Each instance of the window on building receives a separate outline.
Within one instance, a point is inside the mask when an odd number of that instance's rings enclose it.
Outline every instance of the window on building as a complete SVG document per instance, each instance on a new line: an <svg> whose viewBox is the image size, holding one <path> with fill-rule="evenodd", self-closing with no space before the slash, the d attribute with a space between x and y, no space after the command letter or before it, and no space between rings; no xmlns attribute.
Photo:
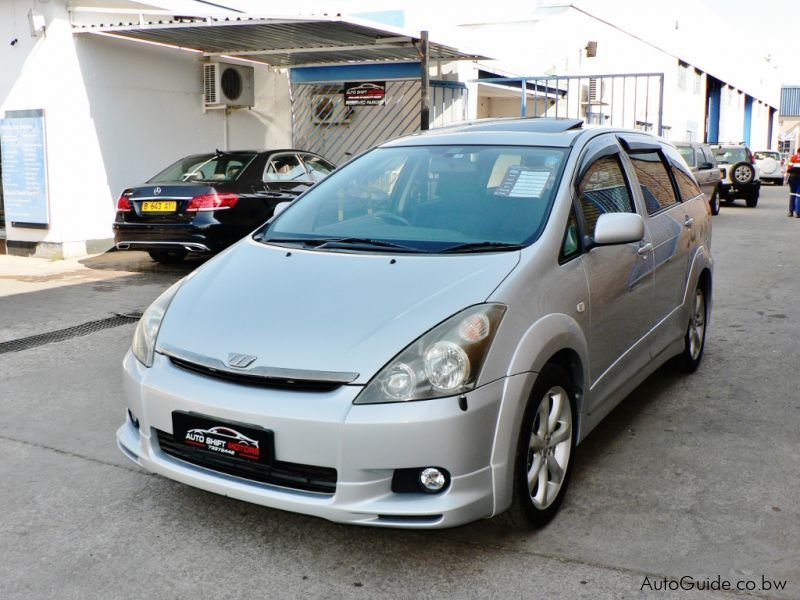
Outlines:
<svg viewBox="0 0 800 600"><path fill-rule="evenodd" d="M682 90L687 90L687 78L688 64L681 61L679 61L678 66L678 88Z"/></svg>
<svg viewBox="0 0 800 600"><path fill-rule="evenodd" d="M700 94L702 86L702 73L699 69L694 69L693 90L694 94Z"/></svg>

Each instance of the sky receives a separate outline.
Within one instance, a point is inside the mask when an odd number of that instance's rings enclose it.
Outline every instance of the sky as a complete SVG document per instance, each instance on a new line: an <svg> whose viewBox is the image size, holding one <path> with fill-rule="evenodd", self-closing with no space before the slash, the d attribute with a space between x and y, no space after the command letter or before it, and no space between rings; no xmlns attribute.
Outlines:
<svg viewBox="0 0 800 600"><path fill-rule="evenodd" d="M800 3L795 0L574 0L574 4L621 26L626 23L640 32L650 29L654 32L680 29L688 43L695 43L705 51L722 53L733 60L746 54L751 68L757 58L769 58L763 67L775 69L780 80L787 84L800 84L800 62L792 59L793 47L799 44ZM556 0L494 0L490 3L465 2L458 0L292 0L291 4L261 0L207 0L206 6L212 3L235 7L254 14L288 15L290 5L292 14L353 14L402 10L405 18L404 28L415 31L425 29L430 30L432 39L438 33L444 41L459 37L453 30L454 15L458 15L458 22L514 21L530 16L539 4L569 3ZM138 0L149 4L187 6L188 0Z"/></svg>

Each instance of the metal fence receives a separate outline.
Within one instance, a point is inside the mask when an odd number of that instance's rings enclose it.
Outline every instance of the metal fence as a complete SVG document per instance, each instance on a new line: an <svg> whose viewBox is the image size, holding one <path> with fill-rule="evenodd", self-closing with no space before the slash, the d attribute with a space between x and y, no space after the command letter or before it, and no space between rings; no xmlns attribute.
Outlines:
<svg viewBox="0 0 800 600"><path fill-rule="evenodd" d="M581 118L588 124L604 125L649 131L664 135L663 119L664 73L627 73L577 76L543 76L512 78L480 78L476 82L497 85L518 90L520 95L520 116L536 116Z"/></svg>
<svg viewBox="0 0 800 600"><path fill-rule="evenodd" d="M294 147L316 152L337 164L345 163L350 157L387 140L420 130L421 113L420 98L421 84L419 80L387 80L386 85L385 104L377 106L346 106L342 92L343 82L321 83L296 83L291 86L292 123L293 143ZM466 87L462 84L447 82L431 82L431 124L435 127L466 119Z"/></svg>

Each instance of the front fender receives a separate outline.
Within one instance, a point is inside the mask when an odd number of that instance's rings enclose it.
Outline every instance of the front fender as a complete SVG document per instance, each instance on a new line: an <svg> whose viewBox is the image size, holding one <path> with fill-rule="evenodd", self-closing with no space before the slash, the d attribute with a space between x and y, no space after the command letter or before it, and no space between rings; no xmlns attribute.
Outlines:
<svg viewBox="0 0 800 600"><path fill-rule="evenodd" d="M492 456L495 493L495 514L502 512L510 505L513 492L513 471L519 432L526 406L536 380L536 374L555 356L569 356L573 367L569 373L575 385L577 406L575 407L577 422L576 434L580 440L581 416L584 401L584 382L588 380L588 344L583 330L577 322L568 315L559 313L547 315L534 322L522 335L510 361L499 414Z"/></svg>

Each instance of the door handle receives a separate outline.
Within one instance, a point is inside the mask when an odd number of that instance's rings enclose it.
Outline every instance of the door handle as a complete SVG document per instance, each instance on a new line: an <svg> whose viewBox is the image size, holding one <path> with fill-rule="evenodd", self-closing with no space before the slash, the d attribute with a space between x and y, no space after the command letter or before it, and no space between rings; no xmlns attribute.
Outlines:
<svg viewBox="0 0 800 600"><path fill-rule="evenodd" d="M687 229L692 227L694 223L694 219L690 217L686 216L685 218L684 225Z"/></svg>
<svg viewBox="0 0 800 600"><path fill-rule="evenodd" d="M648 254L653 251L653 244L648 242L640 246L637 252L639 255L644 257Z"/></svg>

